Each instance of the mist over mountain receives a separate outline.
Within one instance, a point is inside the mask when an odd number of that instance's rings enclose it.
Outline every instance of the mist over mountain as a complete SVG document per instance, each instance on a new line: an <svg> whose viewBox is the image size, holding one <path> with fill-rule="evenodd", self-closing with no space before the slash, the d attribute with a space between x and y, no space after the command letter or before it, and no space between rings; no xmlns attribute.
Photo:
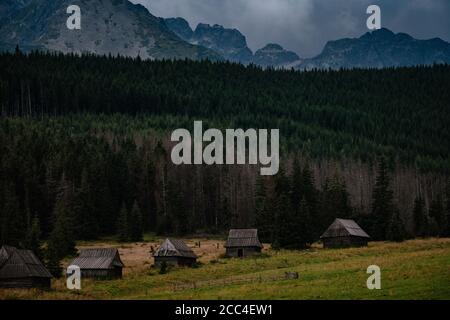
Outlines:
<svg viewBox="0 0 450 320"><path fill-rule="evenodd" d="M216 60L221 58L218 54L206 48L189 44L181 39L168 29L163 20L150 14L143 6L133 4L127 0L104 0L100 1L62 0L26 0L16 1L8 0L1 3L0 20L0 47L4 49L10 49L18 45L24 50L33 49L42 49L67 53L79 53L86 52L98 54L118 54L133 57L139 56L144 59L179 58L187 58L196 60L206 58ZM68 17L66 10L69 5L79 5L82 11L82 30L69 30L66 26L66 21Z"/></svg>

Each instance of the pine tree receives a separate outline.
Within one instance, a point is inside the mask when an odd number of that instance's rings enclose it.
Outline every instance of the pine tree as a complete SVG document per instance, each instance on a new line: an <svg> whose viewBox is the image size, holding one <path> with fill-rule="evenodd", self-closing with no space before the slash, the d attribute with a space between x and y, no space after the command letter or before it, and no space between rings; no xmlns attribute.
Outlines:
<svg viewBox="0 0 450 320"><path fill-rule="evenodd" d="M291 194L291 198L292 204L294 208L300 205L300 203L303 197L303 193L301 193L305 190L302 188L302 184L304 180L303 175L302 177L302 172L300 163L297 157L294 160L293 167L293 171L291 181L292 190Z"/></svg>
<svg viewBox="0 0 450 320"><path fill-rule="evenodd" d="M286 176L284 168L280 168L280 170L276 177L275 182L275 216L274 237L272 246L276 248L284 248L288 247L291 243L290 234L291 230L292 216L292 210L290 192L290 187L289 180Z"/></svg>
<svg viewBox="0 0 450 320"><path fill-rule="evenodd" d="M258 230L258 236L262 242L272 242L273 238L273 216L272 212L269 208L267 197L267 192L263 176L258 176L256 181L255 204L255 225Z"/></svg>
<svg viewBox="0 0 450 320"><path fill-rule="evenodd" d="M423 199L424 198L418 197L415 199L414 206L413 214L414 220L414 235L417 237L424 237L428 235L429 223L427 215L425 211L425 203Z"/></svg>
<svg viewBox="0 0 450 320"><path fill-rule="evenodd" d="M336 175L332 178L327 178L321 196L321 201L320 205L321 209L318 216L319 218L317 223L320 227L319 229L323 231L337 218L353 218L353 209L350 204L350 197L346 187L345 182Z"/></svg>
<svg viewBox="0 0 450 320"><path fill-rule="evenodd" d="M448 180L446 188L446 205L445 210L446 220L446 224L443 235L446 237L450 237L450 180Z"/></svg>
<svg viewBox="0 0 450 320"><path fill-rule="evenodd" d="M43 258L43 255L41 247L41 242L40 238L41 236L41 232L39 218L35 215L31 220L27 227L27 235L25 239L24 246L25 248L30 250L33 251L38 258L41 259Z"/></svg>
<svg viewBox="0 0 450 320"><path fill-rule="evenodd" d="M46 253L47 258L46 265L47 268L52 275L56 278L60 278L62 274L62 270L61 261L62 259L59 255L58 249L55 246L51 245L52 246L48 246Z"/></svg>
<svg viewBox="0 0 450 320"><path fill-rule="evenodd" d="M434 236L441 236L445 231L445 226L447 225L446 216L444 210L442 199L439 197L435 197L437 198L433 199L429 210L429 216L431 220L431 235Z"/></svg>
<svg viewBox="0 0 450 320"><path fill-rule="evenodd" d="M2 239L0 239L0 243L14 246L20 246L20 244L24 238L25 234L24 234L26 223L24 215L19 207L20 201L19 197L17 196L14 183L5 183L4 194L3 193L4 203L0 204L3 208L2 213L3 219L2 224L0 227L2 230Z"/></svg>
<svg viewBox="0 0 450 320"><path fill-rule="evenodd" d="M20 49L19 45L16 45L15 50L15 55L18 56L22 56L22 53Z"/></svg>
<svg viewBox="0 0 450 320"><path fill-rule="evenodd" d="M273 246L275 248L289 248L293 246L292 236L293 226L292 224L293 220L293 214L289 196L283 193L278 196L276 200L276 226L275 226Z"/></svg>
<svg viewBox="0 0 450 320"><path fill-rule="evenodd" d="M47 248L47 257L50 268L54 269L55 275L58 274L58 267L62 259L67 256L75 254L76 251L75 246L75 236L73 230L73 225L74 221L71 219L71 215L66 201L66 197L62 196L56 203L54 213L55 221L53 229L49 237Z"/></svg>
<svg viewBox="0 0 450 320"><path fill-rule="evenodd" d="M387 230L386 235L387 240L398 242L403 242L406 238L406 232L404 222L400 215L399 211L395 210L390 219Z"/></svg>
<svg viewBox="0 0 450 320"><path fill-rule="evenodd" d="M308 214L310 221L317 221L319 218L318 210L319 200L318 195L318 191L315 187L315 182L313 174L308 164L304 166L302 173L301 186L300 196L301 194L301 201L305 200L308 210L309 214ZM320 225L316 223L312 224L312 222L308 227L310 231L311 237L318 237L323 231ZM294 210L298 209L299 204L295 205Z"/></svg>
<svg viewBox="0 0 450 320"><path fill-rule="evenodd" d="M98 237L99 231L98 225L93 208L93 205L88 178L88 173L85 168L82 173L81 184L77 190L74 199L74 208L76 219L78 222L77 226L76 231L80 239L89 240L95 239Z"/></svg>
<svg viewBox="0 0 450 320"><path fill-rule="evenodd" d="M291 226L291 239L292 243L290 247L297 249L303 249L307 247L314 242L314 237L312 225L312 221L309 208L306 199L303 199L300 203L298 210L294 210L294 214Z"/></svg>
<svg viewBox="0 0 450 320"><path fill-rule="evenodd" d="M372 226L371 235L374 240L385 240L387 236L386 231L388 227L394 211L393 197L393 193L390 189L390 181L387 164L385 159L381 158L379 162L377 177L375 187L373 192L372 213L371 211Z"/></svg>
<svg viewBox="0 0 450 320"><path fill-rule="evenodd" d="M135 201L133 205L133 207L130 213L130 220L129 218L130 224L129 223L130 230L130 240L133 241L142 241L143 237L143 230L142 215L139 207L136 201Z"/></svg>
<svg viewBox="0 0 450 320"><path fill-rule="evenodd" d="M118 238L120 242L127 242L130 238L128 220L128 212L125 205L124 203L120 211L117 223L117 230Z"/></svg>

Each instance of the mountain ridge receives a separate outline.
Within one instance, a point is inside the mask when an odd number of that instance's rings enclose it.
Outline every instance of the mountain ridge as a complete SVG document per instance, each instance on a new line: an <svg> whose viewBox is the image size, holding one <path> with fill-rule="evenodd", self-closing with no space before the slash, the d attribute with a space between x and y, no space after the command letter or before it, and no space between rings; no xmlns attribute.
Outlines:
<svg viewBox="0 0 450 320"><path fill-rule="evenodd" d="M405 33L395 33L385 27L378 30L367 32L358 38L345 38L332 41L328 41L321 53L315 57L304 60L294 68L302 70L323 69L357 68L374 68L403 67L421 65L446 64L450 64L450 44L439 38L435 38L427 40L418 40Z"/></svg>
<svg viewBox="0 0 450 320"><path fill-rule="evenodd" d="M67 53L79 53L88 52L98 54L118 54L133 57L139 56L144 59L158 59L167 58L180 59L187 58L195 60L207 58L214 60L222 60L221 56L206 48L187 43L174 34L165 24L162 19L154 16L142 5L132 3L127 0L112 0L92 1L70 0L56 0L49 2L42 0L25 0L21 2L8 2L0 13L0 19L7 21L0 25L0 43L9 50L11 46L18 45L23 48L34 48ZM67 15L66 8L70 5L79 5L82 10L82 30L69 30L66 26Z"/></svg>
<svg viewBox="0 0 450 320"><path fill-rule="evenodd" d="M235 28L226 28L220 25L199 23L194 30L184 18L160 18L153 15L142 5L134 4L127 0L56 0L52 1L38 0L3 0L0 4L0 50L13 50L18 44L23 51L44 50L67 53L85 53L121 55L146 59L160 59L225 60L246 65L254 64L265 68L269 67L300 70L354 68L380 68L440 64L450 64L450 43L438 38L423 40L416 39L405 33L395 33L385 28L365 33L359 37L339 39L327 42L320 54L311 58L302 58L296 53L285 49L278 44L270 43L254 52L248 47L245 35ZM82 9L82 30L68 30L66 26L67 13L66 8L70 5L79 5Z"/></svg>
<svg viewBox="0 0 450 320"><path fill-rule="evenodd" d="M215 24L212 25L204 23L199 23L194 31L190 26L187 20L181 17L167 18L165 20L167 26L182 39L190 43L200 45L208 48L220 54L227 60L244 64L244 65L252 63L264 67L279 67L299 60L298 55L294 52L286 50L278 44L270 43L253 53L247 44L246 38L238 29L232 28L226 28L221 25Z"/></svg>

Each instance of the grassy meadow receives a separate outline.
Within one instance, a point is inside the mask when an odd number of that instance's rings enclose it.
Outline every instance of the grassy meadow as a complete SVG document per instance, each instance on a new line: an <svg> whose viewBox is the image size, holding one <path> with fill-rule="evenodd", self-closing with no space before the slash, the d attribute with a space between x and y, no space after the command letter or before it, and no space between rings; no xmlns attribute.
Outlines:
<svg viewBox="0 0 450 320"><path fill-rule="evenodd" d="M184 239L193 248L198 240L202 244L193 249L200 256L197 268L172 268L165 274L160 274L158 269L152 268L153 260L150 255L151 246L155 248L161 240L147 236L145 243L121 244L111 241L105 241L80 243L78 248L97 247L117 247L126 266L122 280L82 280L82 290L78 292L66 290L65 279L53 280L51 291L0 289L0 299L450 299L450 239L434 239L412 240L401 243L373 242L366 248L334 249L322 249L319 244L307 251L275 251L266 246L261 256L255 258L239 259L223 259L223 240L213 239ZM366 270L369 265L378 265L381 269L382 290L367 290L366 283L368 276ZM284 280L284 272L294 271L299 273L299 279Z"/></svg>

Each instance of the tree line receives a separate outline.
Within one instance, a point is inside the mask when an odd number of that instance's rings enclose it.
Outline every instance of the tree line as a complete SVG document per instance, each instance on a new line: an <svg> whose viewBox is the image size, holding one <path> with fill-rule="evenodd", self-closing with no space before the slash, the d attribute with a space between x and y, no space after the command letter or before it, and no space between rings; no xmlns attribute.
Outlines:
<svg viewBox="0 0 450 320"><path fill-rule="evenodd" d="M450 181L448 182L446 194L437 196L427 211L422 197L415 198L411 230L407 226L407 222L398 209L391 188L391 180L387 163L385 158L381 157L378 162L375 187L373 191L370 212L362 212L352 206L345 182L338 176L328 177L322 190L316 189L312 173L308 165L302 167L298 161L294 162L292 173L288 177L283 169L272 181L272 192L267 186L271 182L265 181L263 177L258 178L255 196L255 225L258 229L262 241L271 243L275 247L295 249L303 249L318 241L321 235L336 218L354 219L368 232L372 240L379 241L398 241L418 237L450 237Z"/></svg>
<svg viewBox="0 0 450 320"><path fill-rule="evenodd" d="M219 128L278 128L282 134L282 141L286 149L295 152L299 150L311 157L340 159L346 157L370 161L379 155L414 165L425 171L449 172L450 146L449 112L450 94L446 87L450 80L450 65L374 70L344 70L336 71L318 70L307 72L288 70L265 70L252 65L246 67L228 62L193 61L187 60L148 61L123 57L86 55L82 56L35 52L25 55L18 48L15 53L0 53L0 115L5 116L42 117L46 115L57 116L80 113L146 115L173 119L184 118L207 121ZM176 129L168 124L160 123L159 128Z"/></svg>

